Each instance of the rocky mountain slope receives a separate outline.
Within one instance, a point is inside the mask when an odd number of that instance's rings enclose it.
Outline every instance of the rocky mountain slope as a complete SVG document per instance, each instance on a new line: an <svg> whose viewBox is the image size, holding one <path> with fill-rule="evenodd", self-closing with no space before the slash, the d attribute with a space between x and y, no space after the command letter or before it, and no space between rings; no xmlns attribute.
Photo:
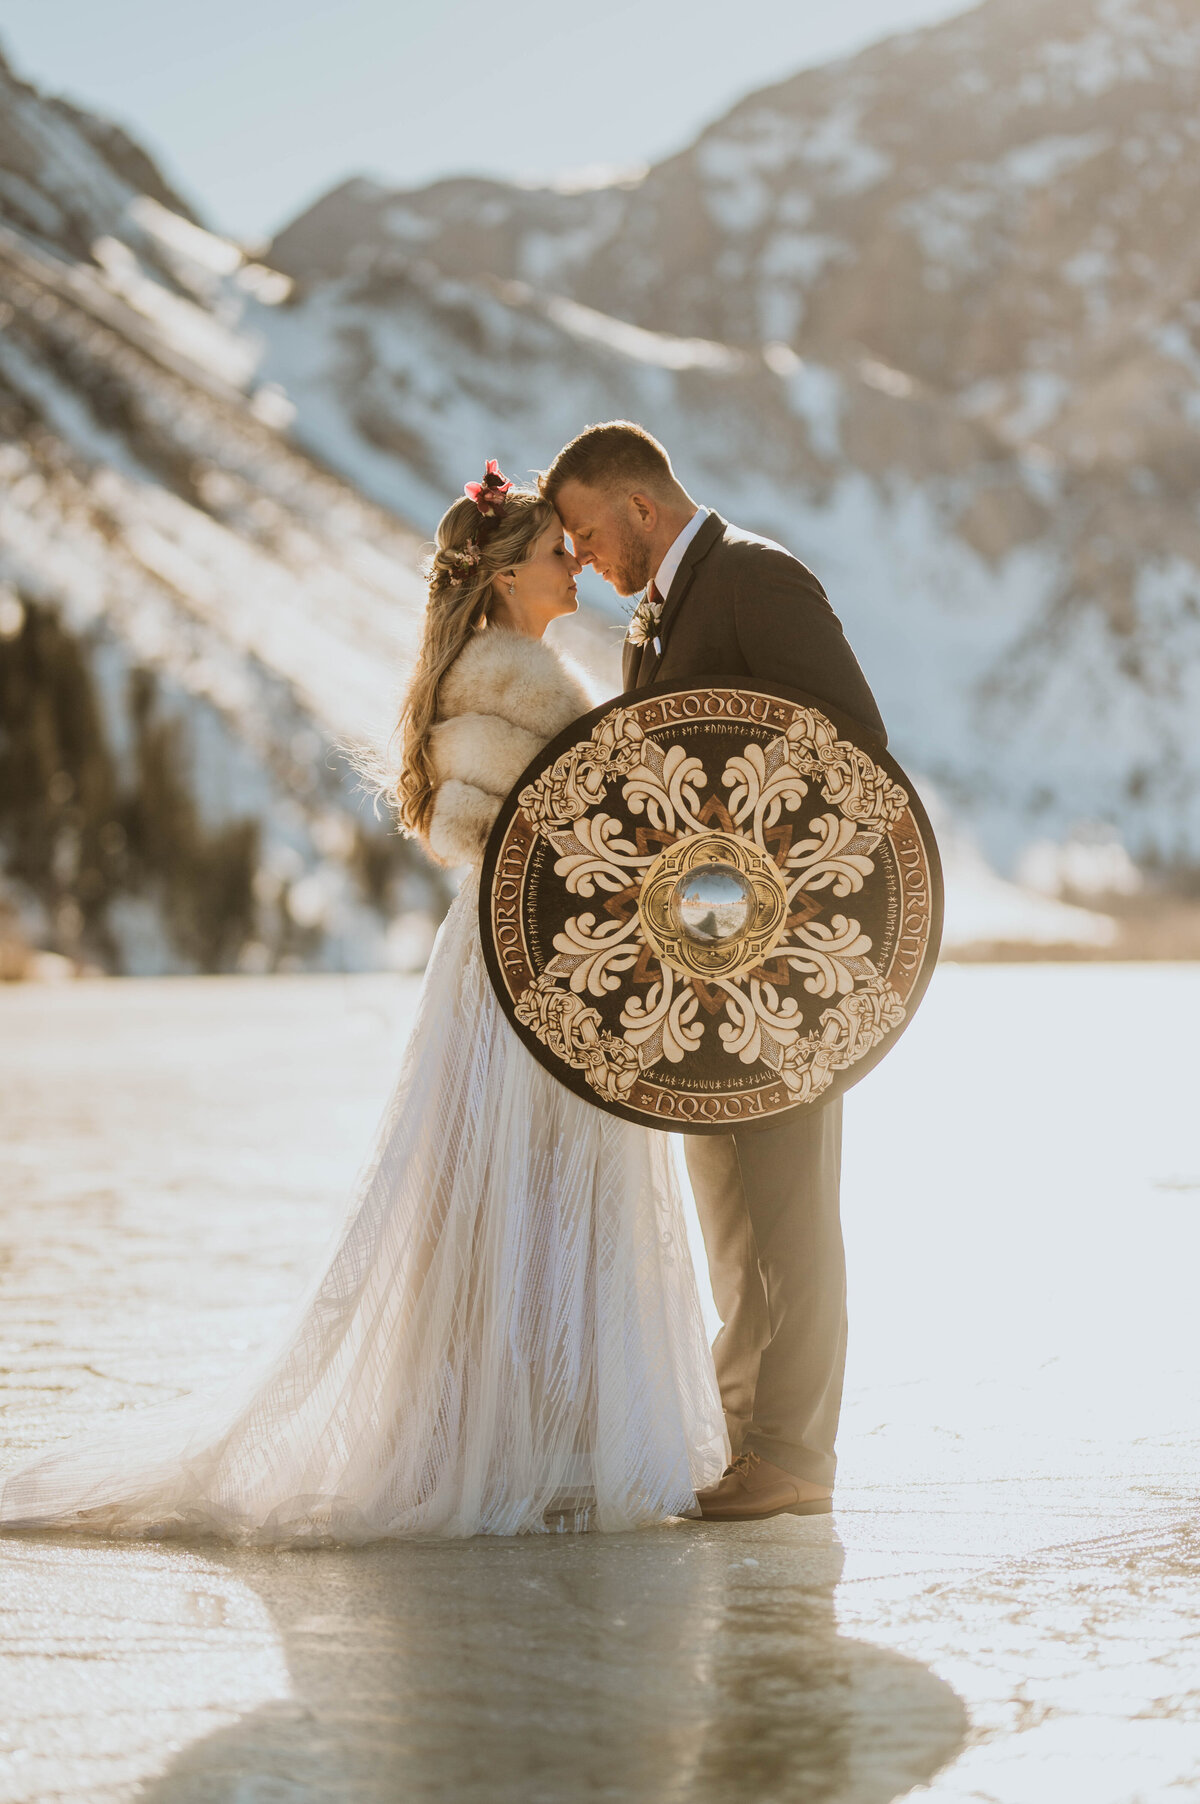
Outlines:
<svg viewBox="0 0 1200 1804"><path fill-rule="evenodd" d="M1113 820L1091 723L1071 763L1032 787L1026 771L1045 748L1035 732L997 775L1008 673L1023 630L1041 630L1056 542L1047 533L1048 465L1001 442L995 422L858 347L813 358L801 332L761 343L678 312L664 275L659 313L600 289L583 251L625 209L664 176L601 195L537 195L480 183L449 183L403 198L356 186L338 191L278 242L281 273L206 228L120 128L32 90L0 61L0 977L38 964L136 972L419 964L448 884L372 813L340 746L386 735L423 606L419 541L466 473L496 453L515 472L545 459L584 419L629 412L665 432L699 493L796 544L824 574L889 710L900 754L933 779L954 875L948 916L951 943L1110 945L1112 922L1018 892L971 850L970 835L986 835L993 865L1040 838L1044 888L1060 881L1053 836L1074 820ZM608 688L616 685L621 614L604 589L561 636ZM1022 496L1037 529L1015 549L979 549L961 520L996 494ZM1147 691L1132 680L1119 692L1127 716L1107 765L1156 740L1144 721ZM1116 843L1072 848L1072 871L1130 877ZM1099 684L1115 684L1103 632L1094 659ZM1091 678L1065 637L1067 686ZM1181 783L1194 745L1179 732Z"/></svg>
<svg viewBox="0 0 1200 1804"><path fill-rule="evenodd" d="M278 237L269 258L297 284L290 300L257 322L268 344L263 368L297 404L296 432L373 494L425 524L466 469L490 454L519 468L541 463L585 420L627 413L661 434L698 497L792 545L823 577L878 692L900 757L925 774L1000 869L1036 869L1044 882L1131 890L1142 876L1184 894L1200 868L1200 239L1200 18L1190 0L989 0L972 12L758 92L641 180L575 194L465 178L402 192L355 180L333 191Z"/></svg>
<svg viewBox="0 0 1200 1804"><path fill-rule="evenodd" d="M415 536L287 442L287 403L254 375L259 350L240 318L249 297L263 312L289 285L197 225L148 160L117 128L36 94L0 64L0 967L20 970L26 946L99 968L138 971L419 963L447 893L444 881L374 816L337 746L342 739L382 736L422 600Z"/></svg>

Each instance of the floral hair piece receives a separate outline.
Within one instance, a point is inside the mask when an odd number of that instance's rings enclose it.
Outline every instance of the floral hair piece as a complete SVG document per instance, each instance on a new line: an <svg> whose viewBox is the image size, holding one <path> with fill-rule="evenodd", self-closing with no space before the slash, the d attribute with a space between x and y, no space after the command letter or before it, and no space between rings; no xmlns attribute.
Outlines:
<svg viewBox="0 0 1200 1804"><path fill-rule="evenodd" d="M496 460L488 460L483 481L464 484L464 494L473 500L482 518L476 532L463 547L442 549L440 556L450 566L449 581L454 587L460 585L468 574L480 564L482 556L482 543L488 532L503 518L508 492L513 485L501 472Z"/></svg>
<svg viewBox="0 0 1200 1804"><path fill-rule="evenodd" d="M491 522L497 522L503 517L508 493L513 483L504 477L496 460L489 460L486 465L485 475L482 482L469 482L464 485L464 494L473 500L484 519Z"/></svg>
<svg viewBox="0 0 1200 1804"><path fill-rule="evenodd" d="M478 566L481 560L481 549L476 538L471 538L463 548L443 550L442 555L445 560L455 567L449 576L449 581L456 586L460 584L468 572Z"/></svg>

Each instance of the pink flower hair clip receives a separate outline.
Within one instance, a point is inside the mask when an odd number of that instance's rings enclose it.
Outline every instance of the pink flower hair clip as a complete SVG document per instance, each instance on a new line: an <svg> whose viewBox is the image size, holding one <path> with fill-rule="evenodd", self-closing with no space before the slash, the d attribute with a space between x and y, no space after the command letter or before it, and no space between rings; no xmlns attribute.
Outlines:
<svg viewBox="0 0 1200 1804"><path fill-rule="evenodd" d="M464 485L464 494L473 500L484 519L493 523L502 519L508 493L513 483L504 477L496 460L489 460L486 465L485 475L482 482L469 482Z"/></svg>

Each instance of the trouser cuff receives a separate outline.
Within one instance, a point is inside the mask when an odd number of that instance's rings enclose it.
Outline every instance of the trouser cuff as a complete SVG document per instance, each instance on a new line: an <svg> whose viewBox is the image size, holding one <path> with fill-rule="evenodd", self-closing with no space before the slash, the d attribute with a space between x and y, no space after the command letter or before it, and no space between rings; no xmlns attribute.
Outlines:
<svg viewBox="0 0 1200 1804"><path fill-rule="evenodd" d="M750 1429L741 1442L741 1451L752 1451L793 1476L815 1484L832 1487L835 1479L836 1457L832 1454L822 1455L794 1444L766 1437Z"/></svg>

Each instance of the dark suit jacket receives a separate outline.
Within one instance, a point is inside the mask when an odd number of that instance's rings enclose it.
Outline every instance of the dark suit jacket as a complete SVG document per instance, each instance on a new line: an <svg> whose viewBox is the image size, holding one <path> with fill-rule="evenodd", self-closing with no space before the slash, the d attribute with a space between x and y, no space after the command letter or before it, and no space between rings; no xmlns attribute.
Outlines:
<svg viewBox="0 0 1200 1804"><path fill-rule="evenodd" d="M652 682L673 680L682 686L708 676L742 676L777 681L847 714L886 743L885 729L875 700L820 583L806 567L779 545L741 530L710 513L687 550L666 597L658 630L661 655L652 644L624 647L623 682L626 689L641 688Z"/></svg>

